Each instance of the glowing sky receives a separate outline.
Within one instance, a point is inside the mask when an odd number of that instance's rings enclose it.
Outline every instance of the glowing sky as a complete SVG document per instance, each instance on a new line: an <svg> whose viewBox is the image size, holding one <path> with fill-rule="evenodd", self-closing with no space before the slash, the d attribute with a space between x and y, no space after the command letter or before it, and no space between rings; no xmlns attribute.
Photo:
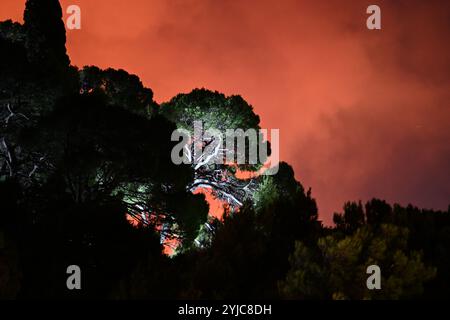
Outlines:
<svg viewBox="0 0 450 320"><path fill-rule="evenodd" d="M180 92L187 92L196 87L205 87L229 94L241 94L261 117L263 127L281 129L281 157L294 167L298 179L307 187L311 187L318 202L321 218L330 223L332 212L340 209L345 201L378 197L403 204L412 203L421 207L446 209L450 201L450 2L426 0L365 1L233 0L62 0L63 11L70 4L80 5L82 12L82 31L68 31L68 48L72 63L78 66L92 64L102 67L123 68L140 76L145 85L153 89L157 101L162 102ZM21 20L25 0L0 0L0 19ZM382 11L382 31L368 31L365 24L366 9L369 4L378 4Z"/></svg>

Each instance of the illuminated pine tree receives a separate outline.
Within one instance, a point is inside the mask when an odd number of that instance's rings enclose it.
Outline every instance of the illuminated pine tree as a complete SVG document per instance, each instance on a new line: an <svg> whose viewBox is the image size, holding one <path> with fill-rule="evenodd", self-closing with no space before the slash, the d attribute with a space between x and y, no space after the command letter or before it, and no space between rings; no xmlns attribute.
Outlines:
<svg viewBox="0 0 450 320"><path fill-rule="evenodd" d="M170 120L176 123L177 127L188 131L194 136L193 140L188 147L195 173L195 179L189 184L188 189L192 191L203 188L207 188L213 190L215 196L234 208L240 207L247 200L253 201L253 195L257 185L256 179L239 179L236 174L239 169L257 171L266 159L258 159L258 164L252 164L245 158L246 163L237 165L234 161L227 163L223 160L228 152L233 152L235 161L239 155L236 150L227 150L225 141L220 141L214 136L201 141L195 141L194 126L200 123L202 137L208 129L215 129L223 134L222 138L227 139L226 131L241 129L243 134L249 129L255 130L258 134L258 146L252 145L246 139L245 152L246 157L250 147L267 147L266 142L262 141L262 136L259 132L259 116L254 113L252 107L241 96L226 96L218 92L214 92L204 89L196 89L188 94L179 94L168 102L161 105L161 113ZM194 149L197 143L201 143L201 148L206 150L205 146L214 145L210 154L202 152L199 156L195 154Z"/></svg>

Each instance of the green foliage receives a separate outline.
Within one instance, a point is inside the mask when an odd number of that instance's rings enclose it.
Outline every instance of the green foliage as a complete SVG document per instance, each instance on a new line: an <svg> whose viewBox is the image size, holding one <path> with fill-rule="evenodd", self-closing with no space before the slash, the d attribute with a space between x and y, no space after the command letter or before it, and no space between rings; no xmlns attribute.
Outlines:
<svg viewBox="0 0 450 320"><path fill-rule="evenodd" d="M248 129L260 130L259 124L260 122L259 116L254 113L253 107L246 102L242 97L237 95L227 96L216 91L215 92L205 89L194 89L190 93L177 95L168 102L161 104L160 113L165 117L175 123L179 129L185 129L192 133L194 132L194 122L198 121L202 123L204 133L207 129L214 129L220 131L225 139L227 130L233 130L242 129L242 132L237 132L236 136L243 136ZM266 160L265 158L259 158L257 164L240 164L239 168L247 170L258 170ZM263 141L263 135L258 131L255 137L258 139L252 147L269 149L268 142ZM251 140L244 137L246 142L245 151L237 150L237 143L234 150L227 150L234 151L235 160L240 156L245 156L237 152L244 152L247 156L249 151ZM209 166L211 170L216 168L216 166Z"/></svg>
<svg viewBox="0 0 450 320"><path fill-rule="evenodd" d="M377 199L372 199L366 203L364 207L359 203L349 203L344 206L344 212L339 214L335 214L336 229L334 231L339 234L351 234L363 224L371 225L374 229L379 229L382 224L393 224L399 227L409 229L409 234L408 249L423 252L423 258L426 263L437 267L437 273L435 278L426 284L424 296L428 298L439 298L443 296L450 296L450 274L447 272L450 261L450 239L449 235L450 225L450 211L445 212L422 209L409 205L405 207L396 204L392 206L384 201Z"/></svg>
<svg viewBox="0 0 450 320"><path fill-rule="evenodd" d="M184 245L191 244L198 235L201 227L207 220L209 208L208 204L206 203L204 195L200 194L193 195L189 193L180 193L172 195L168 203L168 208L170 212L176 212L176 222L180 229L180 235Z"/></svg>
<svg viewBox="0 0 450 320"><path fill-rule="evenodd" d="M254 201L256 210L259 211L265 206L272 206L279 198L279 194L272 176L263 176L262 181L259 183L258 188L254 195Z"/></svg>
<svg viewBox="0 0 450 320"><path fill-rule="evenodd" d="M376 230L369 226L364 226L357 229L354 234L343 237L332 235L319 239L315 249L307 247L302 242L297 242L295 250L290 258L291 268L284 281L280 283L280 290L286 298L357 299L398 299L419 297L423 292L424 284L436 275L436 268L425 266L421 253L408 250L407 242L408 238L408 229L387 224L383 224ZM381 282L382 290L369 290L366 286L366 268L371 265L378 265L381 269Z"/></svg>
<svg viewBox="0 0 450 320"><path fill-rule="evenodd" d="M204 89L195 89L188 94L180 94L173 98L169 102L161 104L161 113L169 119L176 123L178 128L182 128L192 131L193 129L194 121L203 121L205 130L210 128L214 128L223 131L227 129L233 129L240 128L244 130L251 128L258 129L260 120L258 116L253 112L253 108L240 96L232 96L228 97L216 91L214 92Z"/></svg>
<svg viewBox="0 0 450 320"><path fill-rule="evenodd" d="M302 201L311 196L309 194L305 194L303 186L299 182L295 180L294 172L291 166L284 162L279 163L279 169L277 175L262 176L258 185L258 188L254 196L256 209L261 212L265 208L269 208L274 206L278 203L281 202L292 205ZM314 209L315 204L311 200L311 219L317 219L317 209Z"/></svg>

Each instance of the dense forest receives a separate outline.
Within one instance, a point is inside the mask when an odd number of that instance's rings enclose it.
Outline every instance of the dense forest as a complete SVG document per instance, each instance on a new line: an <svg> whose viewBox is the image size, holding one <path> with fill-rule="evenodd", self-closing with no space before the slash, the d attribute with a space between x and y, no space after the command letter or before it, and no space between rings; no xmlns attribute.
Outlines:
<svg viewBox="0 0 450 320"><path fill-rule="evenodd" d="M79 69L71 65L65 46L66 38L59 0L27 0L23 24L10 21L0 22L0 299L45 299L54 297L72 299L208 299L241 298L306 299L377 299L450 298L450 212L424 210L410 205L406 207L376 199L366 202L347 202L340 213L334 215L334 227L326 227L319 221L316 200L295 178L291 165L282 162L276 175L240 177L239 170L256 171L258 166L225 164L175 165L170 158L175 142L171 140L171 133L178 128L190 129L195 121L203 121L205 127L259 129L260 118L241 96L229 96L202 88L177 96L162 104L155 103L151 89L144 87L138 77L123 70L105 69L89 66ZM222 219L210 217L206 196L198 191L206 188L225 205ZM68 290L66 286L68 265L79 265L82 271L82 290ZM375 264L381 268L382 290L368 290L366 267ZM164 251L169 243L173 247L170 256Z"/></svg>

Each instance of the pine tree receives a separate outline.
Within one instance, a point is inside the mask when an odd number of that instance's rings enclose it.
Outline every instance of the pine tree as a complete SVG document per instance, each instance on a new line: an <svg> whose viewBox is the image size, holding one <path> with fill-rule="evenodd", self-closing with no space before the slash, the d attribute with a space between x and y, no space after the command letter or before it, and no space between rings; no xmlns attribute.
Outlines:
<svg viewBox="0 0 450 320"><path fill-rule="evenodd" d="M24 15L24 26L28 37L27 46L29 50L30 60L41 64L46 68L54 67L65 68L69 66L70 62L65 46L66 40L65 27L62 18L62 10L58 0L27 0Z"/></svg>

